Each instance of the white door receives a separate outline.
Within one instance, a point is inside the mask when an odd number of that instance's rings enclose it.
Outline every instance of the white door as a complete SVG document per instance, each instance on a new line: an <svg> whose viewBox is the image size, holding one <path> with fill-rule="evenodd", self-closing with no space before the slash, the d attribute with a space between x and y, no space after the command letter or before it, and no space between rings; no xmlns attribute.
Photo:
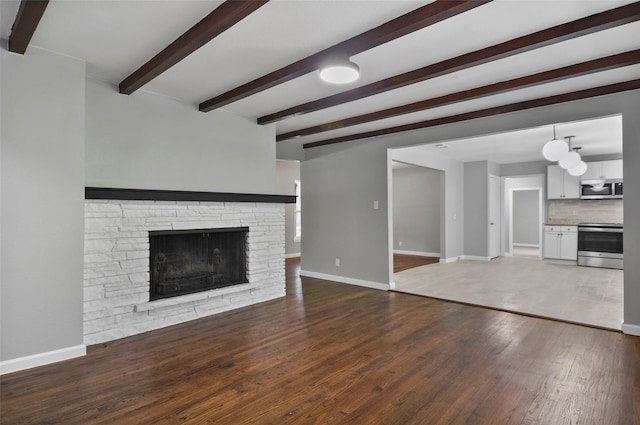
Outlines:
<svg viewBox="0 0 640 425"><path fill-rule="evenodd" d="M489 189L489 257L494 258L501 255L501 211L500 181L499 177L494 176L490 176Z"/></svg>

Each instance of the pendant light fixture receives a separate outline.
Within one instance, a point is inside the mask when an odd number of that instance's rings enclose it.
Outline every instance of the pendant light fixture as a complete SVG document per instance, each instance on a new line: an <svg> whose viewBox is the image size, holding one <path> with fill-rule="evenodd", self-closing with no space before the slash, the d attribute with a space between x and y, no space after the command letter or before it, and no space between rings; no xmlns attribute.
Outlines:
<svg viewBox="0 0 640 425"><path fill-rule="evenodd" d="M587 168L586 162L582 161L579 151L582 147L571 147L571 139L576 136L566 136L565 138L569 147L569 152L562 157L558 163L562 168L566 169L569 174L573 176L580 176L586 172Z"/></svg>
<svg viewBox="0 0 640 425"><path fill-rule="evenodd" d="M565 155L569 152L569 146L565 141L556 139L555 125L553 127L553 139L545 143L543 147L542 152L544 158L550 161L559 161Z"/></svg>
<svg viewBox="0 0 640 425"><path fill-rule="evenodd" d="M585 174L587 170L587 165L584 161L580 161L576 166L568 170L567 170L570 175L575 176L581 176Z"/></svg>
<svg viewBox="0 0 640 425"><path fill-rule="evenodd" d="M334 84L347 84L356 81L360 75L358 65L351 61L345 53L344 55L333 56L321 65L319 72L320 77L323 81Z"/></svg>

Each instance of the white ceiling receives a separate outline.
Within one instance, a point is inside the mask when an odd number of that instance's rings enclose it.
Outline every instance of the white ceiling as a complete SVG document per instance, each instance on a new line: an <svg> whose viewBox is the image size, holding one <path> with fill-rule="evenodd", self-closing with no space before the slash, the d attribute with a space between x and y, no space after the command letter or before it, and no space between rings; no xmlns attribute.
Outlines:
<svg viewBox="0 0 640 425"><path fill-rule="evenodd" d="M416 146L412 148L435 153L442 156L464 162L488 160L501 164L526 162L545 161L541 152L545 143L553 138L555 126L556 138L561 139L567 136L574 136L571 140L571 147L579 147L580 154L584 157L590 157L622 152L622 119L620 115L595 119L564 123L483 136L456 140L444 141L440 143Z"/></svg>
<svg viewBox="0 0 640 425"><path fill-rule="evenodd" d="M167 95L196 107L203 101L379 25L430 2L398 0L272 0L140 89ZM354 86L342 87L322 83L314 72L225 106L226 110L253 119L305 102L320 98L573 20L630 3L626 0L497 0L352 57L361 68L362 77ZM223 1L161 0L51 0L30 45L86 60L88 76L117 84L219 5ZM446 75L396 90L278 122L277 134L449 93L640 48L640 22L635 22ZM638 78L640 64L436 108L425 111L294 139L300 144L455 114ZM7 39L20 2L12 0L1 0L1 37ZM523 131L521 138L547 140L551 134L546 128ZM515 153L522 154L528 143L510 144ZM575 134L587 143L587 129L575 128ZM419 141L419 131L411 134ZM607 149L593 147L595 153ZM491 136L497 139L508 136Z"/></svg>

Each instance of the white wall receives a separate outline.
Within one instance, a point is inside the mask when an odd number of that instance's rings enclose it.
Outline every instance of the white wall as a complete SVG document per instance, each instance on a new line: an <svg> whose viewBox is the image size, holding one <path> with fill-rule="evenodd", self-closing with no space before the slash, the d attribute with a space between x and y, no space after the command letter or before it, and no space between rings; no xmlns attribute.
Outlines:
<svg viewBox="0 0 640 425"><path fill-rule="evenodd" d="M2 119L1 141L2 253L0 322L2 334L0 360L5 361L32 355L67 350L69 355L81 355L84 350L82 335L83 266L85 63L31 47L24 57L1 49L2 85L1 111Z"/></svg>
<svg viewBox="0 0 640 425"><path fill-rule="evenodd" d="M429 168L406 165L400 168L393 168L393 220L394 250L404 251L409 253L424 254L439 256L440 250L440 229L441 187L440 180L442 171L434 170Z"/></svg>
<svg viewBox="0 0 640 425"><path fill-rule="evenodd" d="M86 186L248 193L275 193L275 127L257 125L244 118L222 111L200 112L192 105L187 105L166 97L142 91L129 96L119 94L114 86L88 78L87 83Z"/></svg>
<svg viewBox="0 0 640 425"><path fill-rule="evenodd" d="M294 180L300 180L300 161L277 160L276 177L276 190L278 194L287 195L295 195ZM285 204L285 255L289 257L300 255L300 242L294 240L295 236L295 204Z"/></svg>

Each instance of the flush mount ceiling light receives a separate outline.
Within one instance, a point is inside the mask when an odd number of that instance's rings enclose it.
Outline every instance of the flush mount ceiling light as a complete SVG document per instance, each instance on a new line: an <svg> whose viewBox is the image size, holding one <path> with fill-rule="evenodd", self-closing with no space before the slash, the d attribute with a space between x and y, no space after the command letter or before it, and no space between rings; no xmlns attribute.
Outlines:
<svg viewBox="0 0 640 425"><path fill-rule="evenodd" d="M553 139L545 143L543 147L542 153L545 159L552 161L559 161L565 155L569 152L569 145L565 141L556 139L555 126L553 128Z"/></svg>
<svg viewBox="0 0 640 425"><path fill-rule="evenodd" d="M323 81L334 84L347 84L356 81L359 77L360 74L358 65L350 61L347 55L342 55L338 56L334 56L323 63L319 70L320 77Z"/></svg>

